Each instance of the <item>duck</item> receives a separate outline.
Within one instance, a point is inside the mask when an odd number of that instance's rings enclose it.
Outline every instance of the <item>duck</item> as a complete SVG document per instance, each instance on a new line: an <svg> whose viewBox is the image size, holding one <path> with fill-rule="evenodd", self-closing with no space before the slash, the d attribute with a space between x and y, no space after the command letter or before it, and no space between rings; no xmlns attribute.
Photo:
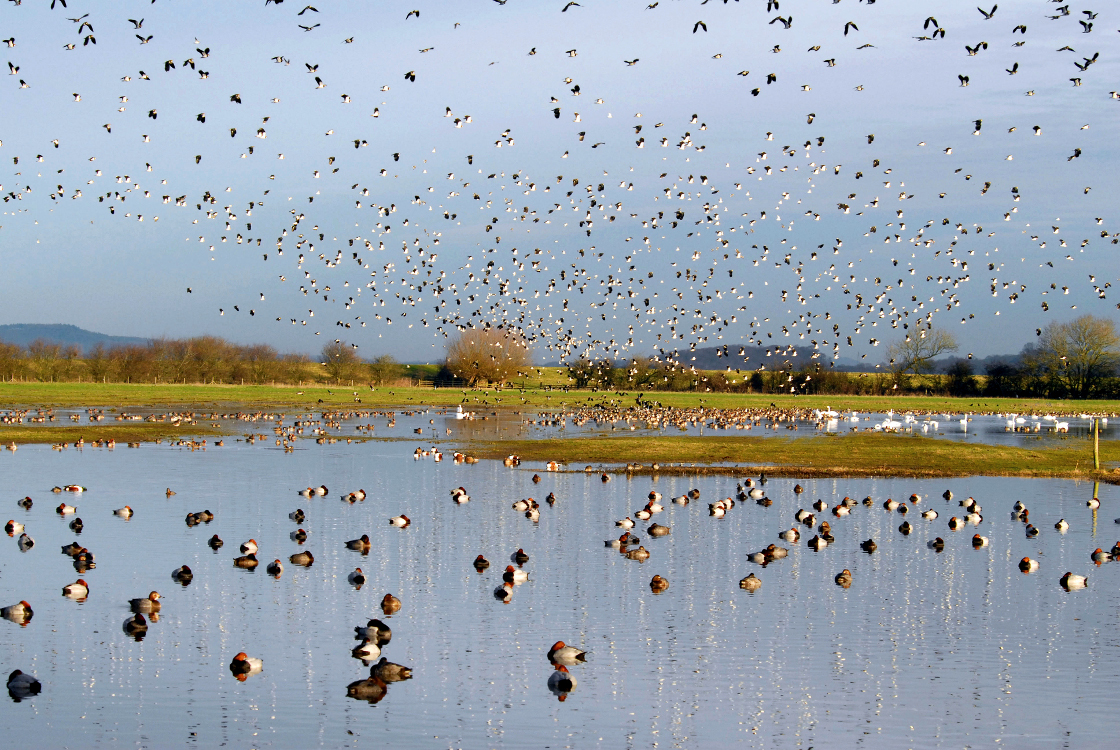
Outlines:
<svg viewBox="0 0 1120 750"><path fill-rule="evenodd" d="M514 502L511 506L512 509L519 512L522 512L530 508L534 499L530 498L526 500L524 499Z"/></svg>
<svg viewBox="0 0 1120 750"><path fill-rule="evenodd" d="M769 559L781 559L787 557L789 553L789 550L770 543L763 551Z"/></svg>
<svg viewBox="0 0 1120 750"><path fill-rule="evenodd" d="M557 501L557 497L556 499L554 492L550 492L546 498L546 502L552 507Z"/></svg>
<svg viewBox="0 0 1120 750"><path fill-rule="evenodd" d="M1111 561L1111 555L1100 548L1097 548L1091 555L1091 561L1099 563Z"/></svg>
<svg viewBox="0 0 1120 750"><path fill-rule="evenodd" d="M945 543L941 537L938 537L928 543L928 545L930 548L940 552L944 549Z"/></svg>
<svg viewBox="0 0 1120 750"><path fill-rule="evenodd" d="M873 506L874 502L871 496L866 496L862 502L864 506L869 507Z"/></svg>
<svg viewBox="0 0 1120 750"><path fill-rule="evenodd" d="M358 490L348 493L342 497L342 500L352 503L364 501L366 497L366 493L363 488Z"/></svg>
<svg viewBox="0 0 1120 750"><path fill-rule="evenodd" d="M1063 517L1053 526L1058 530L1063 533L1069 529L1069 525Z"/></svg>
<svg viewBox="0 0 1120 750"><path fill-rule="evenodd" d="M661 593L668 589L669 585L668 580L659 575L655 575L651 580L650 584L651 590L655 593Z"/></svg>
<svg viewBox="0 0 1120 750"><path fill-rule="evenodd" d="M27 601L21 601L16 604L0 608L0 617L9 620L25 623L30 620L33 615L31 607Z"/></svg>
<svg viewBox="0 0 1120 750"><path fill-rule="evenodd" d="M503 584L495 588L493 592L494 597L504 603L508 603L511 601L513 592L513 584L509 583L503 583Z"/></svg>
<svg viewBox="0 0 1120 750"><path fill-rule="evenodd" d="M72 554L76 567L79 563L84 564L92 564L94 561L94 555L86 548L83 547Z"/></svg>
<svg viewBox="0 0 1120 750"><path fill-rule="evenodd" d="M566 694L574 690L577 682L564 665L559 665L549 678L547 682L548 687L553 693Z"/></svg>
<svg viewBox="0 0 1120 750"><path fill-rule="evenodd" d="M31 549L35 543L32 537L31 537L25 532L20 535L18 541L18 545L21 552L25 552Z"/></svg>
<svg viewBox="0 0 1120 750"><path fill-rule="evenodd" d="M245 569L254 569L258 566L259 562L254 552L246 555L237 557L234 559L233 564L237 567Z"/></svg>
<svg viewBox="0 0 1120 750"><path fill-rule="evenodd" d="M383 699L387 692L387 685L383 680L377 677L371 677L364 680L360 680L350 683L347 687L347 696L355 699L367 701L373 705Z"/></svg>
<svg viewBox="0 0 1120 750"><path fill-rule="evenodd" d="M869 537L869 539L862 542L860 544L861 549L865 552L870 553L874 552L877 548L877 545L873 539Z"/></svg>
<svg viewBox="0 0 1120 750"><path fill-rule="evenodd" d="M305 519L305 514L302 509L298 509L288 514L289 519L298 523L303 523Z"/></svg>
<svg viewBox="0 0 1120 750"><path fill-rule="evenodd" d="M788 542L797 542L800 538L800 532L795 527L791 527L790 529L780 533L778 537Z"/></svg>
<svg viewBox="0 0 1120 750"><path fill-rule="evenodd" d="M87 582L83 579L79 579L73 583L66 585L63 589L63 596L73 599L80 600L84 600L88 597L89 591Z"/></svg>
<svg viewBox="0 0 1120 750"><path fill-rule="evenodd" d="M366 639L359 645L352 650L352 656L365 661L371 661L377 659L381 654L381 648L374 640Z"/></svg>
<svg viewBox="0 0 1120 750"><path fill-rule="evenodd" d="M988 538L980 535L976 533L972 539L972 546L975 548L980 548L988 546L989 542Z"/></svg>
<svg viewBox="0 0 1120 750"><path fill-rule="evenodd" d="M77 509L75 506L64 504L66 503L62 503L55 509L57 514L62 515L67 515L75 513Z"/></svg>
<svg viewBox="0 0 1120 750"><path fill-rule="evenodd" d="M450 494L454 502L461 504L468 502L470 498L464 487L461 486L451 490Z"/></svg>
<svg viewBox="0 0 1120 750"><path fill-rule="evenodd" d="M805 516L802 522L804 525L811 529L816 525L815 518L814 514L809 514Z"/></svg>
<svg viewBox="0 0 1120 750"><path fill-rule="evenodd" d="M624 532L618 539L607 540L604 545L616 549L620 549L629 544L635 544L639 543L639 539L628 532Z"/></svg>
<svg viewBox="0 0 1120 750"><path fill-rule="evenodd" d="M849 569L845 569L836 575L834 580L836 584L846 588L852 583L852 575Z"/></svg>
<svg viewBox="0 0 1120 750"><path fill-rule="evenodd" d="M82 550L84 548L77 542L73 542L69 544L61 547L61 553L72 557Z"/></svg>
<svg viewBox="0 0 1120 750"><path fill-rule="evenodd" d="M523 565L529 561L529 557L521 547L516 552L511 555L510 559L519 565Z"/></svg>
<svg viewBox="0 0 1120 750"><path fill-rule="evenodd" d="M841 517L846 516L850 514L850 509L847 505L840 504L832 508L832 513L837 517Z"/></svg>
<svg viewBox="0 0 1120 750"><path fill-rule="evenodd" d="M904 515L909 512L909 507L905 504L900 504L897 510L898 513Z"/></svg>
<svg viewBox="0 0 1120 750"><path fill-rule="evenodd" d="M689 504L690 500L687 495L683 495L672 498L673 503L681 506L685 506Z"/></svg>
<svg viewBox="0 0 1120 750"><path fill-rule="evenodd" d="M375 641L379 645L384 645L390 643L392 636L392 630L384 623L378 619L372 619L368 621L366 626L355 626L356 638L361 639L366 639Z"/></svg>
<svg viewBox="0 0 1120 750"><path fill-rule="evenodd" d="M1061 585L1068 590L1083 588L1087 585L1087 577L1085 576L1075 575L1070 572L1066 572L1060 579L1060 585Z"/></svg>
<svg viewBox="0 0 1120 750"><path fill-rule="evenodd" d="M388 523L393 526L401 528L406 527L410 524L410 520L407 516L402 514L402 515L390 518Z"/></svg>
<svg viewBox="0 0 1120 750"><path fill-rule="evenodd" d="M910 523L905 520L899 527L899 531L904 535L908 535L912 532L912 527Z"/></svg>
<svg viewBox="0 0 1120 750"><path fill-rule="evenodd" d="M634 528L635 523L629 516L623 519L615 522L616 527L624 528L624 530L628 530Z"/></svg>
<svg viewBox="0 0 1120 750"><path fill-rule="evenodd" d="M137 613L126 620L123 624L122 628L124 632L135 637L140 638L147 632L148 624L143 614Z"/></svg>
<svg viewBox="0 0 1120 750"><path fill-rule="evenodd" d="M889 511L893 511L899 508L900 504L892 499L888 499L883 503L883 507Z"/></svg>
<svg viewBox="0 0 1120 750"><path fill-rule="evenodd" d="M648 520L652 517L652 512L648 508L644 508L634 513L634 516L643 521Z"/></svg>
<svg viewBox="0 0 1120 750"><path fill-rule="evenodd" d="M388 615L399 611L401 607L401 603L400 599L387 592L381 602L381 607L384 613Z"/></svg>
<svg viewBox="0 0 1120 750"><path fill-rule="evenodd" d="M53 491L63 491L73 493L82 493L88 489L80 485L72 484L62 486L61 490L56 489Z"/></svg>
<svg viewBox="0 0 1120 750"><path fill-rule="evenodd" d="M7 683L7 688L12 698L18 702L23 699L40 693L42 688L41 683L32 675L23 673L21 670L17 669L10 673Z"/></svg>
<svg viewBox="0 0 1120 750"><path fill-rule="evenodd" d="M186 585L190 583L193 579L193 573L189 566L183 565L173 571L172 576L171 575L173 581Z"/></svg>
<svg viewBox="0 0 1120 750"><path fill-rule="evenodd" d="M312 498L315 494L314 488L308 487L297 492L297 494L303 497L308 498Z"/></svg>
<svg viewBox="0 0 1120 750"><path fill-rule="evenodd" d="M386 658L382 656L378 662L371 667L371 677L379 679L386 683L391 682L403 681L412 678L412 669L396 663L388 662Z"/></svg>
<svg viewBox="0 0 1120 750"><path fill-rule="evenodd" d="M932 509L928 509L921 514L923 518L929 520L933 520L938 517L938 513Z"/></svg>
<svg viewBox="0 0 1120 750"><path fill-rule="evenodd" d="M273 559L275 560L267 565L266 569L266 573L275 577L279 577L283 571L283 563L278 559Z"/></svg>
<svg viewBox="0 0 1120 750"><path fill-rule="evenodd" d="M807 546L813 550L818 551L828 545L828 542L819 536L815 536L807 542Z"/></svg>
<svg viewBox="0 0 1120 750"><path fill-rule="evenodd" d="M909 498L909 502L913 504L917 504L922 500L921 496L913 492Z"/></svg>
<svg viewBox="0 0 1120 750"><path fill-rule="evenodd" d="M33 501L29 496L17 501L17 505L26 509L30 509L33 505Z"/></svg>
<svg viewBox="0 0 1120 750"><path fill-rule="evenodd" d="M24 524L17 522L13 519L8 521L4 528L6 533L10 536L23 533L25 527Z"/></svg>
<svg viewBox="0 0 1120 750"><path fill-rule="evenodd" d="M1027 537L1032 538L1038 536L1040 532L1034 525L1028 524L1025 529L1025 533Z"/></svg>
<svg viewBox="0 0 1120 750"><path fill-rule="evenodd" d="M647 530L648 534L653 537L660 537L668 535L671 533L671 527L661 525L654 523Z"/></svg>
<svg viewBox="0 0 1120 750"><path fill-rule="evenodd" d="M127 519L129 519L133 514L133 510L127 505L121 508L113 510L114 515Z"/></svg>
<svg viewBox="0 0 1120 750"><path fill-rule="evenodd" d="M506 567L503 576L503 580L507 582L516 583L522 583L528 580L528 574L523 570L516 569L511 565Z"/></svg>
<svg viewBox="0 0 1120 750"><path fill-rule="evenodd" d="M655 490L651 490L646 499L652 502L660 503L663 498L663 494Z"/></svg>
<svg viewBox="0 0 1120 750"><path fill-rule="evenodd" d="M586 661L587 652L567 644L562 640L554 643L547 654L548 660L554 664L573 665L578 662Z"/></svg>
<svg viewBox="0 0 1120 750"><path fill-rule="evenodd" d="M650 553L643 546L639 546L638 549L626 552L626 557L629 559L636 560L640 562L643 562L650 557Z"/></svg>
<svg viewBox="0 0 1120 750"><path fill-rule="evenodd" d="M263 660L259 658L250 657L244 652L239 652L233 659L229 666L230 671L236 675L244 675L260 673L263 669Z"/></svg>
<svg viewBox="0 0 1120 750"><path fill-rule="evenodd" d="M1019 562L1018 567L1022 572L1027 573L1036 572L1039 568L1039 564L1037 560L1034 560L1028 557L1025 557Z"/></svg>
<svg viewBox="0 0 1120 750"><path fill-rule="evenodd" d="M972 525L978 525L983 522L983 517L977 512L971 512L964 517L964 521Z"/></svg>
<svg viewBox="0 0 1120 750"><path fill-rule="evenodd" d="M725 516L726 510L722 504L709 504L709 515L716 518L721 518ZM642 518L640 514L638 518Z"/></svg>
<svg viewBox="0 0 1120 750"><path fill-rule="evenodd" d="M216 550L223 546L224 544L223 540L215 533L208 541L207 543L212 549Z"/></svg>
<svg viewBox="0 0 1120 750"><path fill-rule="evenodd" d="M767 564L770 560L764 552L760 551L760 552L751 553L747 555L748 561L754 563L763 565Z"/></svg>
<svg viewBox="0 0 1120 750"><path fill-rule="evenodd" d="M258 550L258 546L254 539L251 539L246 542L240 545L240 551L244 554L255 554Z"/></svg>
<svg viewBox="0 0 1120 750"><path fill-rule="evenodd" d="M756 591L760 588L762 584L761 580L756 577L753 572L749 574L749 575L739 581L740 588L752 592Z"/></svg>
<svg viewBox="0 0 1120 750"><path fill-rule="evenodd" d="M369 536L364 534L360 538L347 541L346 546L350 550L368 551L371 546Z"/></svg>
<svg viewBox="0 0 1120 750"><path fill-rule="evenodd" d="M655 514L663 512L664 508L658 501L650 500L645 507L651 514Z"/></svg>
<svg viewBox="0 0 1120 750"><path fill-rule="evenodd" d="M289 534L291 540L295 541L301 544L307 540L308 534L304 529L301 528L294 531Z"/></svg>
<svg viewBox="0 0 1120 750"><path fill-rule="evenodd" d="M954 516L949 520L948 524L948 528L954 531L958 530L963 527L964 523L958 518Z"/></svg>
<svg viewBox="0 0 1120 750"><path fill-rule="evenodd" d="M1086 506L1092 509L1097 509L1101 506L1098 498L1095 497L1086 502Z"/></svg>
<svg viewBox="0 0 1120 750"><path fill-rule="evenodd" d="M356 569L348 575L348 582L352 585L360 587L367 581L360 567Z"/></svg>
<svg viewBox="0 0 1120 750"><path fill-rule="evenodd" d="M310 551L301 551L290 556L289 561L293 564L304 567L310 567L314 561L314 557Z"/></svg>
<svg viewBox="0 0 1120 750"><path fill-rule="evenodd" d="M326 496L329 492L328 488L324 485L320 485L320 486L313 489L314 494L318 496Z"/></svg>
<svg viewBox="0 0 1120 750"><path fill-rule="evenodd" d="M539 509L537 507L533 507L526 511L524 515L527 518L535 523L535 522L539 521L540 515Z"/></svg>
<svg viewBox="0 0 1120 750"><path fill-rule="evenodd" d="M817 499L819 500L815 502L811 506L814 510L818 512L822 512L826 510L828 506L822 499Z"/></svg>
<svg viewBox="0 0 1120 750"><path fill-rule="evenodd" d="M806 518L812 517L812 514L810 512L803 509L799 509L795 515L795 520L798 522L804 523Z"/></svg>
<svg viewBox="0 0 1120 750"><path fill-rule="evenodd" d="M1118 541L1111 550L1112 557L1120 557L1120 541Z"/></svg>
<svg viewBox="0 0 1120 750"><path fill-rule="evenodd" d="M489 561L480 553L473 562L473 567L480 572L490 566Z"/></svg>
<svg viewBox="0 0 1120 750"><path fill-rule="evenodd" d="M1013 507L1013 512L1019 513L1027 510L1027 506L1021 501L1016 501Z"/></svg>
<svg viewBox="0 0 1120 750"><path fill-rule="evenodd" d="M130 600L130 606L133 612L144 613L159 612L161 608L161 604L158 600L162 597L158 592L152 591L147 597L134 599Z"/></svg>
<svg viewBox="0 0 1120 750"><path fill-rule="evenodd" d="M169 498L170 497L176 495L177 493L170 488L168 487L165 491L165 496Z"/></svg>
<svg viewBox="0 0 1120 750"><path fill-rule="evenodd" d="M947 489L942 495L942 496L946 501L950 501L952 499L953 495L952 491Z"/></svg>
<svg viewBox="0 0 1120 750"><path fill-rule="evenodd" d="M795 484L795 486L793 490L795 494L800 494L804 492L804 490L800 484Z"/></svg>

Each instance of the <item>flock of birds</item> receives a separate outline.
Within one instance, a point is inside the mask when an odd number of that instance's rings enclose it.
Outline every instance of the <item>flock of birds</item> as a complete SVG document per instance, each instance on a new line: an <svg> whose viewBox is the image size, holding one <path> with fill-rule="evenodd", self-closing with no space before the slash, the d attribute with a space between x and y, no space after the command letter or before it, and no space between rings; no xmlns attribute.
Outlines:
<svg viewBox="0 0 1120 750"><path fill-rule="evenodd" d="M428 118L386 84L361 94L328 88L338 67L282 52L272 57L284 86L297 67L322 106L291 112L265 90L250 91L225 61L239 52L200 42L186 50L161 45L166 27L149 18L121 18L107 7L44 24L41 36L66 30L63 54L81 56L99 43L93 26L127 29L151 62L139 71L117 70L120 122L143 122L143 137L122 145L119 124L104 122L100 150L125 154L137 166L102 189L97 149L78 158L63 140L19 133L13 184L0 190L11 215L43 216L30 202L44 196L56 223L65 201L93 201L118 220L179 222L214 254L222 242L257 248L285 309L268 312L276 323L307 326L332 317L336 341L370 341L360 328L429 328L439 338L472 328L499 328L565 359L649 355L678 362L700 345L719 346L731 367L750 347L783 358L794 344L810 347L824 361L877 346L884 335L907 339L1028 301L1047 311L1073 289L1073 303L1106 299L1112 280L1107 268L1085 267L1086 247L1120 243L1120 228L1102 215L1091 229L1067 225L1046 211L1051 204L1082 212L1060 186L1087 176L1078 170L1042 189L1029 220L995 232L997 222L1015 220L1028 189L1011 183L990 163L952 165L953 143L905 154L870 132L855 164L834 162L824 145L843 141L839 153L855 153L826 110L805 114L806 129L767 125L761 114L731 128L722 116L683 112L654 123L634 112L624 142L603 97L611 89L601 71L589 75L574 59L588 50L527 47L527 60L551 58L560 91L542 92L538 117L544 140L527 133L533 152L525 167L506 167L516 134L487 117L439 105L451 129L494 128L491 157L475 151L444 162L444 143L386 143L375 128L381 118ZM952 77L963 87L1044 67L1046 88L1025 91L1022 118L1044 95L1060 96L1065 111L1094 110L1095 67L1101 58L1104 11L1057 1L1041 16L1037 7L945 8L908 26L879 18L881 5L867 5L827 10L836 26L807 49L828 56L803 93L829 86L828 72L905 39L920 52L940 50L932 75ZM238 206L214 177L186 177L146 152L173 114L148 105L147 87L187 72L199 76L201 91L224 85L225 111L192 113L198 143L215 147L189 159L195 166L219 159L214 121L241 123L227 128L243 159L269 159L263 146L294 118L319 122L330 154L309 175L284 177L307 189L278 197L273 174ZM732 87L761 73L726 71L723 95L752 99L790 85L789 48L801 40L792 0L710 5L680 33L697 40L723 27L791 36L762 56L775 66L753 90ZM306 51L309 39L331 59L375 41L348 32L329 9L265 0L267 20L290 12L298 35L281 43ZM985 117L988 102L964 97L959 103L961 135L985 144L994 125L1006 131L991 148L1012 150L1031 123L1002 114ZM445 72L426 63L436 46L420 41L416 59L400 60L397 81L419 90ZM43 72L18 59L24 39L8 37L8 69L18 90L5 96L19 107L19 90L37 87ZM464 31L419 9L407 9L401 33L420 40ZM1056 37L1065 43L1028 63L988 69L982 62L998 45L1021 54ZM230 299L214 312L265 317L265 291ZM1088 124L1048 147L1063 166L1086 154L1077 138ZM915 196L905 184L922 177L913 157L951 185ZM557 10L561 18L594 23L598 10L571 1ZM968 291L972 271L980 271L999 308ZM559 144L546 127L560 118L571 118ZM737 145L731 150L701 142L716 131ZM948 195L962 216L954 219L935 208ZM93 95L66 93L80 114ZM620 58L620 70L641 70L642 57ZM0 25L30 4L12 0ZM711 48L705 57L719 69L725 53ZM642 11L652 16L670 11L656 1ZM151 204L167 206L172 217L153 215ZM1094 186L1085 183L1075 190L1084 200ZM289 143L317 154L322 145ZM549 11L539 11L546 28L554 22ZM923 218L906 221L912 204ZM1016 249L998 254L1002 238ZM571 155L572 169L553 169ZM207 288L200 278L185 293ZM619 173L623 156L636 164ZM981 28L983 39L961 38Z"/></svg>

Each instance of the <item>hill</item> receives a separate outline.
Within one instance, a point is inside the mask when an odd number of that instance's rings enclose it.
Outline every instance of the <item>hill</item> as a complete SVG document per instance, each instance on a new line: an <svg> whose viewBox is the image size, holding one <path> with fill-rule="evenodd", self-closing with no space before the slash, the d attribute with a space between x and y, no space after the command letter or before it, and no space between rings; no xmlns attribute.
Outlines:
<svg viewBox="0 0 1120 750"><path fill-rule="evenodd" d="M38 339L66 345L73 344L78 345L85 352L98 343L102 343L108 346L120 344L146 344L148 339L136 337L113 336L86 330L70 324L0 324L0 341L25 346Z"/></svg>

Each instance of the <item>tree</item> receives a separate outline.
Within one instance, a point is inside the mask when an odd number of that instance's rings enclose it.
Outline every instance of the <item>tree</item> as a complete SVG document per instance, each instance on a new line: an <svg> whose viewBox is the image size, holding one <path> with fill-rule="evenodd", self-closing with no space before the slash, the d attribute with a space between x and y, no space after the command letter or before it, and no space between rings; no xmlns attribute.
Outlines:
<svg viewBox="0 0 1120 750"><path fill-rule="evenodd" d="M371 361L369 367L371 382L375 385L382 386L395 380L399 373L399 366L395 358L391 355L386 354L378 356Z"/></svg>
<svg viewBox="0 0 1120 750"><path fill-rule="evenodd" d="M456 377L466 380L473 386L482 380L501 384L531 367L531 354L526 340L521 334L505 328L470 328L463 331L448 344L446 352L446 365Z"/></svg>
<svg viewBox="0 0 1120 750"><path fill-rule="evenodd" d="M889 368L894 375L896 383L905 375L917 376L931 372L934 368L933 360L940 355L957 350L957 345L953 336L947 332L930 328L907 334L903 340L894 343L888 348Z"/></svg>
<svg viewBox="0 0 1120 750"><path fill-rule="evenodd" d="M340 382L345 379L349 379L359 361L357 354L352 346L341 340L337 340L324 346L321 353L321 360L328 374L333 380Z"/></svg>
<svg viewBox="0 0 1120 750"><path fill-rule="evenodd" d="M947 387L951 395L958 397L969 396L974 394L976 390L976 384L971 363L965 359L956 359L947 369L948 378Z"/></svg>
<svg viewBox="0 0 1120 750"><path fill-rule="evenodd" d="M1090 398L1103 384L1104 380L1114 374L1120 364L1120 340L1113 320L1084 315L1065 323L1052 322L1043 329L1031 358L1031 365L1040 376L1047 376L1062 387L1069 396L1080 399Z"/></svg>

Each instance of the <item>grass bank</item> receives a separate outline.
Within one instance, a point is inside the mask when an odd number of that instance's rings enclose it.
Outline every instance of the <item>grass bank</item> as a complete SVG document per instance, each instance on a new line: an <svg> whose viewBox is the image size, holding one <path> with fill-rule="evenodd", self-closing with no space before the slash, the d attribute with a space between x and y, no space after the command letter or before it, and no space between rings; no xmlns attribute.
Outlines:
<svg viewBox="0 0 1120 750"><path fill-rule="evenodd" d="M224 434L222 430L205 425L177 425L158 423L138 423L122 425L111 424L107 425L98 424L63 426L0 425L0 444L6 445L12 442L19 444L46 444L73 443L80 439L88 443L98 440L113 440L121 444L132 442L153 442L157 440L173 440L181 437L214 436Z"/></svg>
<svg viewBox="0 0 1120 750"><path fill-rule="evenodd" d="M378 387L250 385L51 383L30 382L26 383L0 383L0 409L40 407L143 407L230 411L239 410L297 409L446 406L463 403L466 408L567 409L592 405L627 407L635 405L638 392L542 390L538 388L474 389L438 389L401 386ZM922 413L1007 412L1034 414L1120 413L1120 401L1072 401L1029 399L963 398L915 396L797 396L766 394L735 394L692 392L646 392L641 395L643 403L655 402L673 408L764 408L772 405L789 409L831 408L845 412L918 412Z"/></svg>
<svg viewBox="0 0 1120 750"><path fill-rule="evenodd" d="M469 447L472 454L482 458L501 458L515 453L525 460L565 462L570 470L580 470L586 465L637 463L644 465L639 471L652 473L651 463L660 463L659 472L742 471L718 466L722 464L751 467L775 476L881 476L942 477L975 475L1096 479L1120 484L1120 470L1114 468L1093 472L1092 442L1072 439L1061 446L1035 449L967 443L923 437L869 434L796 438L722 437L661 437L641 438L619 437L477 442ZM1120 445L1115 441L1101 441L1101 466L1114 467L1120 460Z"/></svg>

